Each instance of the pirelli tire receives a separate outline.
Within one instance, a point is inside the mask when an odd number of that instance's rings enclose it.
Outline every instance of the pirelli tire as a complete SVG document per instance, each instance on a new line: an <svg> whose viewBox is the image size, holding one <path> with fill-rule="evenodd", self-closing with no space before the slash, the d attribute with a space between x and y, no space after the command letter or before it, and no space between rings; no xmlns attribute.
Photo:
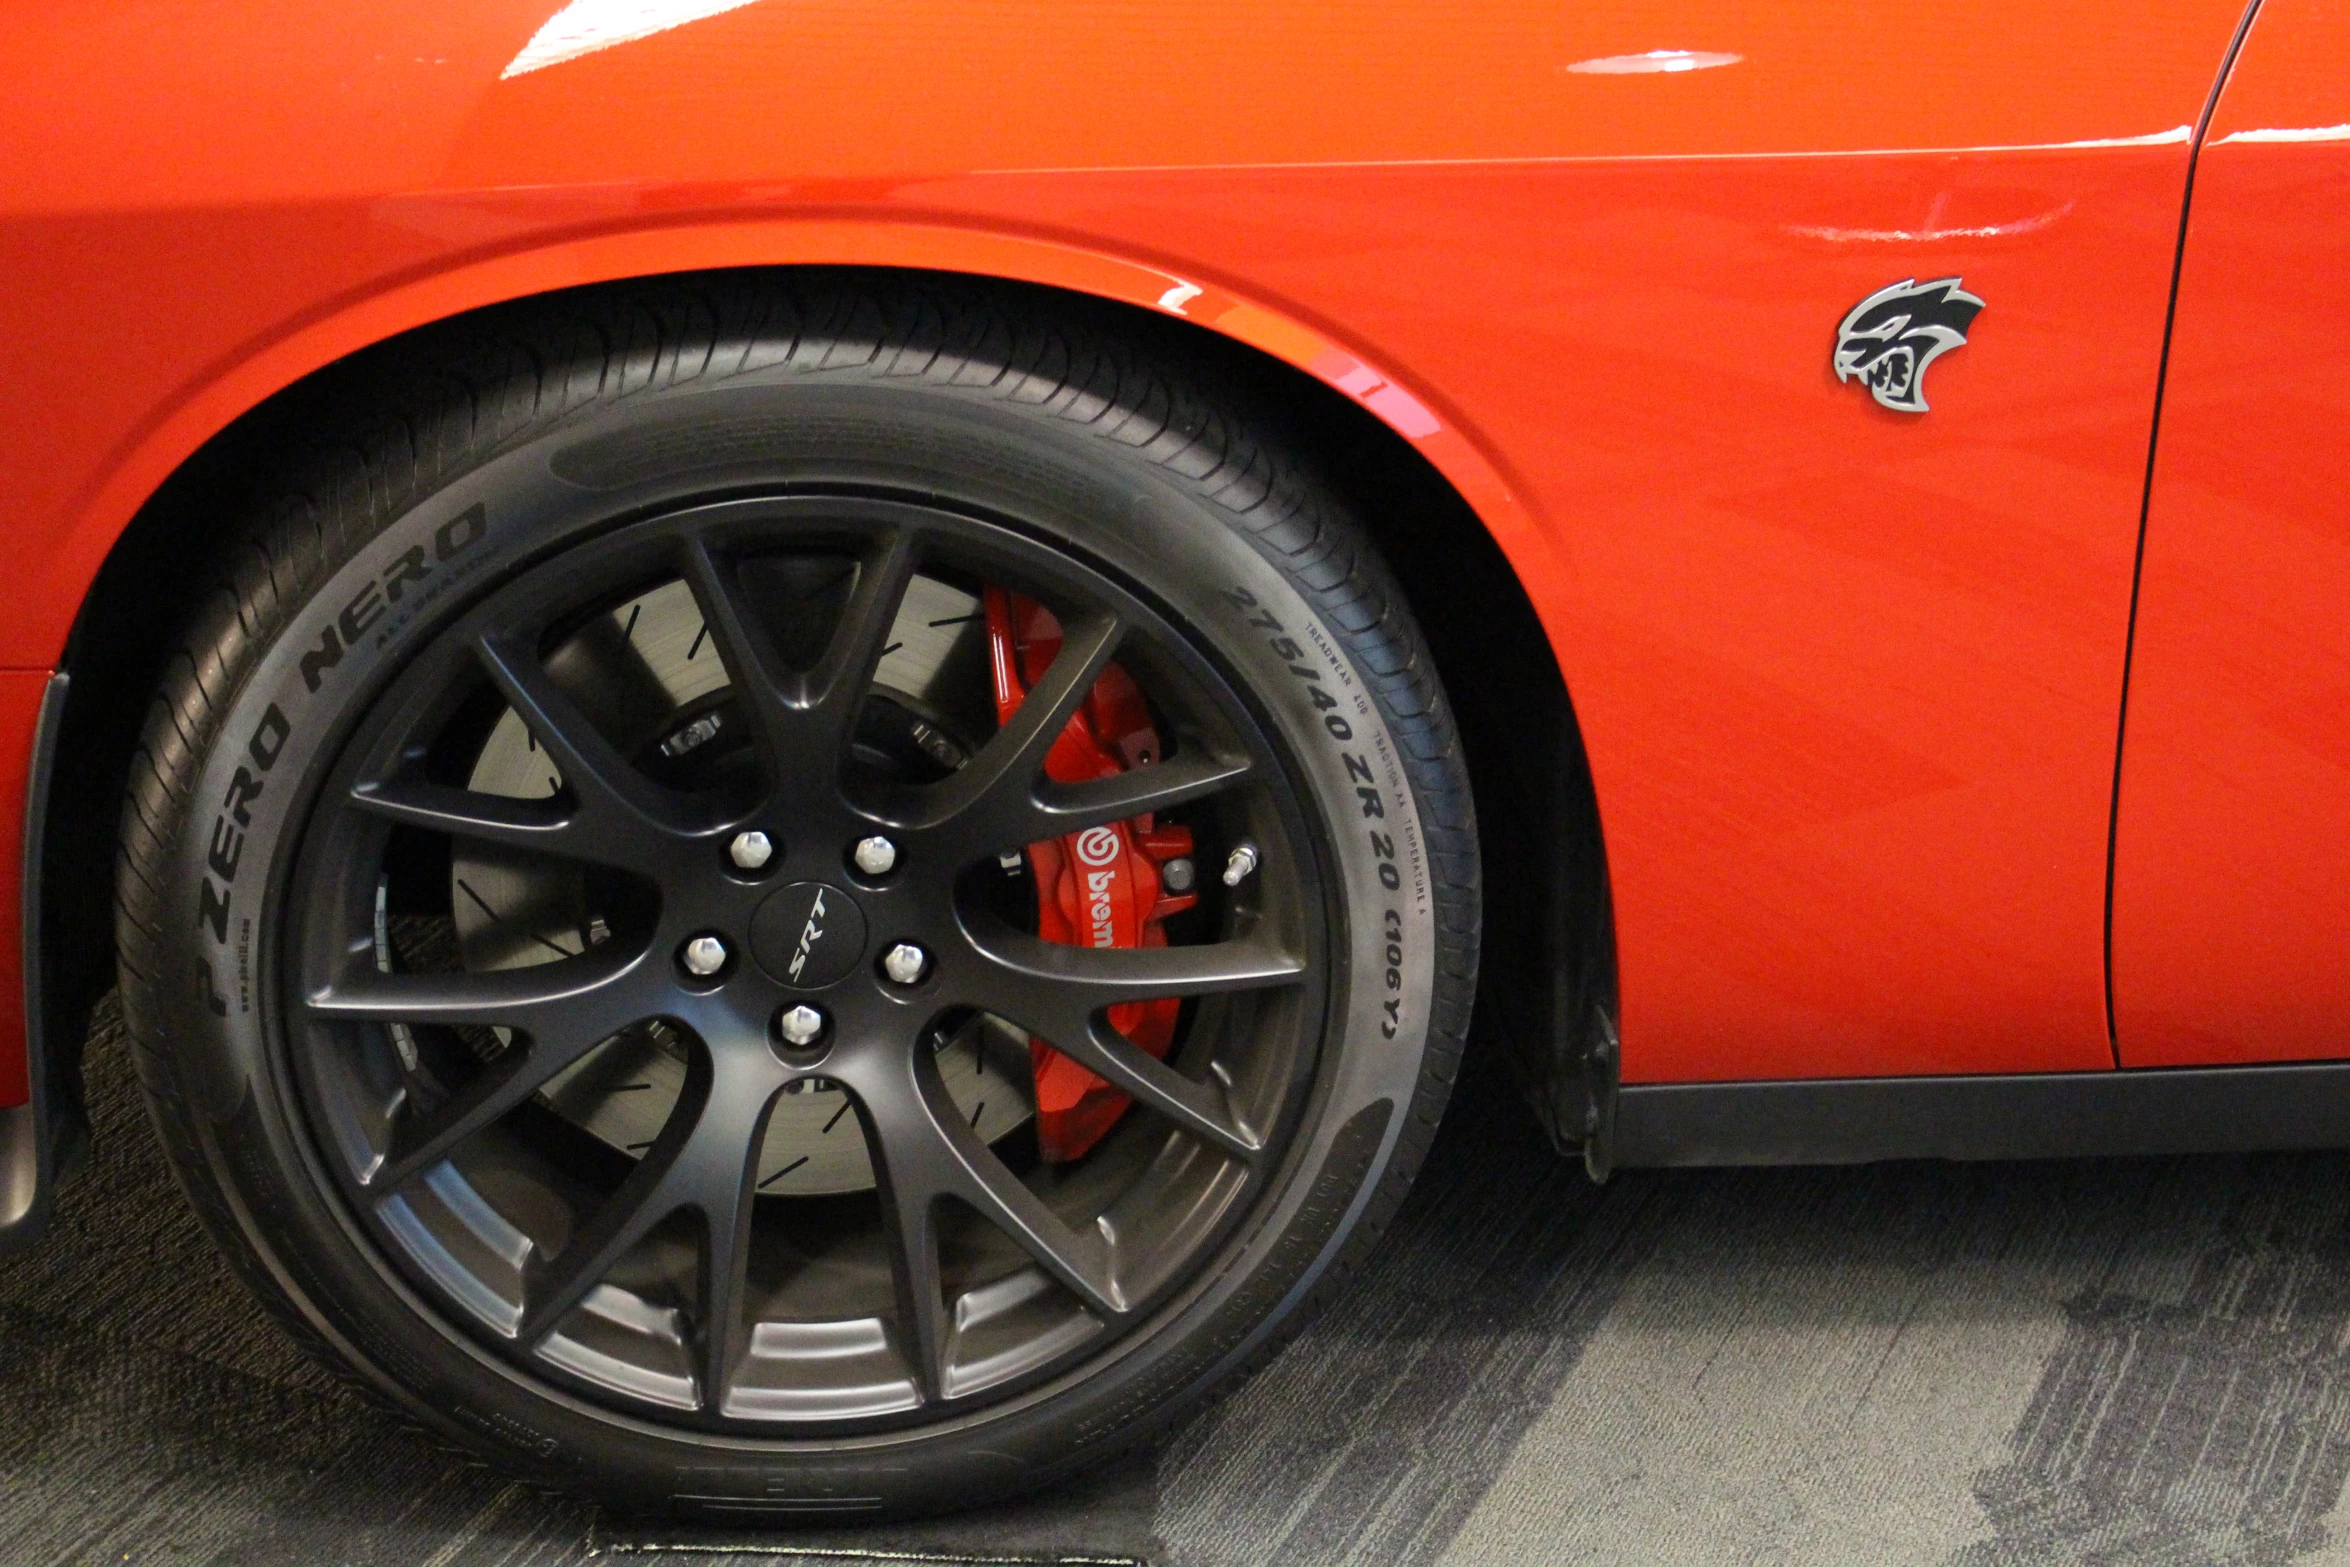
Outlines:
<svg viewBox="0 0 2350 1567"><path fill-rule="evenodd" d="M1443 692L1402 595L1334 490L1215 389L1121 341L1116 316L974 284L799 273L588 290L423 335L375 358L311 451L258 478L248 524L218 557L152 710L126 789L116 925L126 1013L154 1123L195 1208L250 1287L308 1349L423 1429L525 1477L633 1510L739 1519L899 1515L950 1508L1051 1483L1160 1432L1260 1360L1352 1273L1395 1210L1427 1147L1461 1053L1475 975L1479 868L1469 789ZM501 601L635 536L734 508L782 529L803 513L881 518L977 560L1032 561L1037 583L1070 582L1115 606L1135 654L1257 747L1247 807L1288 835L1266 868L1298 879L1302 960L1278 999L1217 1014L1236 1039L1270 1016L1302 1043L1261 1074L1268 1123L1213 1222L1140 1256L1167 1259L1142 1306L982 1393L948 1397L940 1361L907 1371L916 1405L866 1418L737 1417L714 1381L676 1414L513 1353L365 1200L333 1049L384 1059L381 1029L311 1021L300 955L334 913L302 900L346 871L328 863L353 757L398 691ZM677 1276L680 1354L738 1332L689 1320L718 1294L719 1219L680 1208L702 1260ZM891 1277L925 1279L881 1189L825 1202L880 1204ZM737 1235L754 1238L777 1200L746 1197ZM1259 919L1233 901L1214 940ZM1061 1171L1014 1176L1052 1195Z"/></svg>

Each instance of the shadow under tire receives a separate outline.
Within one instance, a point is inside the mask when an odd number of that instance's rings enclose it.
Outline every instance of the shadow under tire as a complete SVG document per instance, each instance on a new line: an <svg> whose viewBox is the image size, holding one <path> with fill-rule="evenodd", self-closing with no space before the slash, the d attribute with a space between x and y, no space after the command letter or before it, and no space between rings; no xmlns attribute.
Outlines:
<svg viewBox="0 0 2350 1567"><path fill-rule="evenodd" d="M633 1510L740 1520L902 1516L1048 1484L1156 1434L1262 1358L1362 1261L1424 1155L1459 1059L1475 977L1478 869L1470 793L1444 697L1401 593L1329 487L1213 390L1120 339L1115 313L971 283L810 272L585 290L422 333L385 352L314 451L288 459L195 610L136 753L123 814L116 917L126 1016L154 1123L186 1191L244 1280L308 1348L424 1430L526 1476Z"/></svg>

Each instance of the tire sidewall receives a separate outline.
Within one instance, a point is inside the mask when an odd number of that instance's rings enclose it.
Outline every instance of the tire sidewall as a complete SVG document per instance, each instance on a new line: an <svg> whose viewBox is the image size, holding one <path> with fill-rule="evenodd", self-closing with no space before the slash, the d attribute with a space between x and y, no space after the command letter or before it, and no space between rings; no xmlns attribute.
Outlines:
<svg viewBox="0 0 2350 1567"><path fill-rule="evenodd" d="M1171 1419L1274 1332L1337 1258L1393 1155L1420 1088L1437 970L1437 887L1419 795L1375 684L1272 547L1237 513L1138 449L1047 411L952 387L776 372L707 389L649 392L603 405L507 446L396 513L306 592L217 712L164 865L167 917L158 1001L183 1099L242 1236L314 1332L421 1421L630 1506L923 1509L1042 1482ZM342 1204L297 1090L281 1023L274 934L305 816L352 727L396 671L490 587L594 532L702 499L823 490L883 493L998 520L1092 559L1197 634L1285 751L1335 899L1326 1027L1305 1111L1281 1165L1231 1239L1144 1325L1059 1380L938 1426L828 1441L785 1441L661 1428L517 1373L415 1292Z"/></svg>

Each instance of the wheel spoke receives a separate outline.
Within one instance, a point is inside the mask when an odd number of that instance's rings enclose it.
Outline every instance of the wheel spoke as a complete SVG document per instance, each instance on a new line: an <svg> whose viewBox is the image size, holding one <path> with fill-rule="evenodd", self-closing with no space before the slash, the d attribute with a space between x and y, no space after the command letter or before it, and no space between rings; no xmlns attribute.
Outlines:
<svg viewBox="0 0 2350 1567"><path fill-rule="evenodd" d="M456 1146L498 1120L599 1043L650 1014L632 978L633 960L611 961L592 955L544 965L479 973L359 974L309 996L306 1006L311 1017L323 1020L504 1027L521 1036L500 1059L491 1062L441 1105L402 1121L392 1148L364 1181L371 1190L390 1191L447 1156Z"/></svg>
<svg viewBox="0 0 2350 1567"><path fill-rule="evenodd" d="M730 560L698 536L685 546L685 575L740 700L756 725L771 776L784 779L804 769L806 756L840 758L912 575L916 557L915 537L903 528L885 531L859 560L855 580L827 647L810 670L790 668Z"/></svg>
<svg viewBox="0 0 2350 1567"><path fill-rule="evenodd" d="M910 1364L921 1398L931 1403L943 1398L948 1327L938 1247L938 1183L922 1177L907 1154L893 1160L885 1155L873 1161L890 1255L903 1352ZM880 1126L859 1097L856 1104L869 1148L879 1148L882 1137Z"/></svg>
<svg viewBox="0 0 2350 1567"><path fill-rule="evenodd" d="M703 1406L712 1413L721 1412L747 1334L745 1311L757 1163L779 1087L772 1070L723 1058L712 1101L705 1107L672 1177L704 1219L704 1242L700 1274L699 1369Z"/></svg>
<svg viewBox="0 0 2350 1567"><path fill-rule="evenodd" d="M969 998L975 1004L1043 1032L1052 1033L1045 1020L1065 1023L1122 1002L1285 987L1304 979L1304 962L1282 947L1258 938L1192 945L1142 948L1096 949L1046 941L989 920L967 924L966 933L986 965Z"/></svg>
<svg viewBox="0 0 2350 1567"><path fill-rule="evenodd" d="M1121 1002L1282 987L1302 980L1303 962L1277 947L1256 941L1132 949L1094 949L1051 943L1001 927L972 933L974 944L989 964L965 991L970 1002L1033 1034L1192 1134L1241 1159L1253 1158L1262 1147L1260 1137L1237 1117L1221 1087L1198 1083L1140 1049L1111 1028L1101 1013Z"/></svg>
<svg viewBox="0 0 2350 1567"><path fill-rule="evenodd" d="M1001 842L988 842L986 849L1010 848L1166 809L1226 790L1250 778L1254 766L1247 758L1222 755L1204 750L1184 752L1166 761L1083 783L1065 784L1047 780L1028 801L1012 802L1027 805L1025 825L1006 818L998 828L992 811L987 825L1002 835Z"/></svg>
<svg viewBox="0 0 2350 1567"><path fill-rule="evenodd" d="M1057 829L1039 825L1049 819L1036 803L1035 791L1047 754L1116 652L1126 628L1114 614L1103 612L1066 625L1061 650L1009 720L960 769L923 793L912 827L935 829L954 839L953 857L966 860L1037 839Z"/></svg>
<svg viewBox="0 0 2350 1567"><path fill-rule="evenodd" d="M1096 1229L1074 1230L1011 1171L973 1131L949 1096L930 1052L917 1050L890 1064L863 1065L843 1079L857 1095L893 1225L895 1263L912 1320L908 1332L919 1375L937 1380L945 1330L936 1251L936 1207L945 1198L959 1199L1012 1238L1042 1268L1099 1313L1115 1318L1129 1309L1115 1278L1115 1256L1109 1239Z"/></svg>
<svg viewBox="0 0 2350 1567"><path fill-rule="evenodd" d="M800 676L791 670L743 590L730 561L715 553L704 538L690 537L684 545L684 574L744 715L751 721L758 745L771 776L781 774L796 716L794 699Z"/></svg>
<svg viewBox="0 0 2350 1567"><path fill-rule="evenodd" d="M317 1019L504 1027L520 1030L542 1044L576 1040L582 1049L651 1014L650 997L636 981L643 954L613 950L615 943L582 955L532 966L498 970L384 974L361 970L313 991L306 1001L307 1011Z"/></svg>
<svg viewBox="0 0 2350 1567"><path fill-rule="evenodd" d="M1196 1083L1116 1032L1104 1019L1094 1018L1084 1029L1042 1034L1047 1043L1186 1131L1243 1160L1253 1159L1262 1149L1261 1138L1235 1116L1221 1083Z"/></svg>
<svg viewBox="0 0 2350 1567"><path fill-rule="evenodd" d="M1108 1239L1097 1229L1073 1230L956 1117L949 1115L946 1129L951 1140L970 1145L963 1150L968 1178L957 1195L1016 1241L1038 1264L1097 1311L1112 1317L1123 1316L1128 1308L1114 1276L1114 1258Z"/></svg>
<svg viewBox="0 0 2350 1567"><path fill-rule="evenodd" d="M459 1144L498 1121L585 1052L543 1049L524 1043L485 1067L445 1103L426 1113L403 1121L396 1132L393 1148L364 1182L370 1190L391 1192L448 1156Z"/></svg>
<svg viewBox="0 0 2350 1567"><path fill-rule="evenodd" d="M550 756L578 803L575 824L605 843L605 856L623 855L650 834L669 835L690 831L677 799L628 762L548 674L533 648L518 638L494 635L479 638L474 649L482 666L534 738Z"/></svg>
<svg viewBox="0 0 2350 1567"><path fill-rule="evenodd" d="M916 558L915 540L907 530L893 529L878 537L875 546L860 560L857 579L828 648L805 680L806 705L825 715L833 740L846 743L912 577Z"/></svg>
<svg viewBox="0 0 2350 1567"><path fill-rule="evenodd" d="M585 852L581 835L571 832L573 817L558 801L521 799L441 785L408 781L370 781L355 785L347 798L360 810L398 822L480 841L536 851L593 858L592 852Z"/></svg>
<svg viewBox="0 0 2350 1567"><path fill-rule="evenodd" d="M557 1255L529 1276L519 1338L527 1348L537 1345L655 1226L681 1210L695 1210L704 1221L696 1360L703 1404L714 1412L722 1407L741 1342L755 1159L779 1085L771 1072L738 1068L714 1079L709 1055L697 1055L672 1114L634 1170Z"/></svg>
<svg viewBox="0 0 2350 1567"><path fill-rule="evenodd" d="M668 1177L687 1137L674 1133L680 1117L673 1113L672 1121L617 1190L604 1201L554 1258L526 1275L524 1308L517 1335L524 1348L533 1348L608 1274L611 1268L657 1224L680 1206Z"/></svg>

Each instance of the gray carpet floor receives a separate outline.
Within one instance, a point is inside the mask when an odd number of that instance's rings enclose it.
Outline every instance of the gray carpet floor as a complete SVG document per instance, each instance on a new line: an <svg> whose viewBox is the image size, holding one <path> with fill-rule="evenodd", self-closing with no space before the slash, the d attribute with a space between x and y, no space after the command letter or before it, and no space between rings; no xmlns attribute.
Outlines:
<svg viewBox="0 0 2350 1567"><path fill-rule="evenodd" d="M2338 1512L2350 1466L2350 1155L1621 1176L1601 1189L1549 1153L1506 1089L1472 1072L1426 1173L1364 1287L1324 1315L1263 1374L1160 1449L1070 1490L1001 1510L916 1526L761 1538L637 1527L447 1462L310 1367L239 1292L187 1214L150 1142L110 1009L91 1041L97 1156L41 1247L0 1264L0 1560L9 1563L341 1563L409 1567L534 1567L625 1555L692 1563L1145 1562L1155 1567L1609 1564L2350 1566L2350 1517Z"/></svg>

